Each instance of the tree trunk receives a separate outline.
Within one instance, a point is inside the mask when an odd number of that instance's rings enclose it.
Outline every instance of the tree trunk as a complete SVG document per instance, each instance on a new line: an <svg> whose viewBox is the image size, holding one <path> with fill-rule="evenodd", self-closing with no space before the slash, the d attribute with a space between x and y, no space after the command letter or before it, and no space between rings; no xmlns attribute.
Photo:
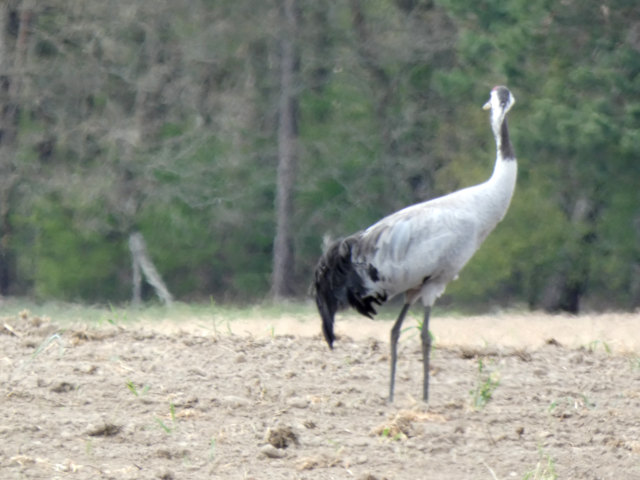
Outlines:
<svg viewBox="0 0 640 480"><path fill-rule="evenodd" d="M580 302L588 288L588 281L590 270L588 254L595 239L596 226L596 220L599 208L590 201L586 195L580 195L573 203L570 213L570 219L573 226L571 236L568 235L566 248L563 257L557 264L557 270L551 276L541 295L541 305L544 310L550 312L564 311L577 314L580 309Z"/></svg>
<svg viewBox="0 0 640 480"><path fill-rule="evenodd" d="M562 312L567 312L577 314L580 309L580 301L585 289L584 283L568 281L568 271L574 266L567 264L562 271L555 273L547 282L541 297L541 305L544 310L551 313Z"/></svg>
<svg viewBox="0 0 640 480"><path fill-rule="evenodd" d="M293 284L294 258L291 222L293 209L293 193L296 173L297 155L297 114L297 95L295 82L299 66L295 46L295 41L298 19L294 4L296 0L284 0L283 10L284 22L283 34L281 40L281 76L279 110L277 187L276 202L276 232L274 244L273 272L272 281L272 293L276 299L289 296L294 293Z"/></svg>
<svg viewBox="0 0 640 480"><path fill-rule="evenodd" d="M0 9L0 294L8 294L13 280L14 255L11 248L12 236L11 214L12 210L12 197L19 178L14 161L16 156L18 127L20 108L20 98L23 86L23 78L27 56L31 20L33 16L33 5L31 0L26 0L21 3L0 2ZM12 31L12 18L17 18L17 31Z"/></svg>
<svg viewBox="0 0 640 480"><path fill-rule="evenodd" d="M629 308L632 310L638 310L640 307L640 263L633 263L631 278L630 293L630 301Z"/></svg>
<svg viewBox="0 0 640 480"><path fill-rule="evenodd" d="M142 275L143 273L147 281L155 290L157 295L165 305L171 306L173 299L161 277L147 253L146 246L143 235L139 232L132 232L129 237L129 246L132 257L133 279L133 292L132 303L138 306L141 302L141 288Z"/></svg>

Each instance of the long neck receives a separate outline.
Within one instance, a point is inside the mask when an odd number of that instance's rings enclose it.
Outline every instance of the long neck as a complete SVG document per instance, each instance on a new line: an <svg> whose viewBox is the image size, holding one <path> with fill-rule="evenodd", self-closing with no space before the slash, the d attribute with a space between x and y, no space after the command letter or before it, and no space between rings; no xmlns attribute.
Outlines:
<svg viewBox="0 0 640 480"><path fill-rule="evenodd" d="M496 177L500 177L502 172L516 170L516 161L514 149L510 139L506 116L500 119L496 119L495 123L492 123L492 127L494 134L496 145L496 160L492 177L496 181Z"/></svg>
<svg viewBox="0 0 640 480"><path fill-rule="evenodd" d="M498 132L495 133L496 141L497 153L499 158L503 160L515 160L515 154L510 140L507 123L506 117L505 116Z"/></svg>
<svg viewBox="0 0 640 480"><path fill-rule="evenodd" d="M490 214L496 222L502 219L508 207L515 188L517 173L517 164L513 147L509 138L507 123L505 118L500 125L494 128L494 132L497 150L496 160L493 174L486 184L486 188L491 192L487 198L490 198L490 211L494 213Z"/></svg>

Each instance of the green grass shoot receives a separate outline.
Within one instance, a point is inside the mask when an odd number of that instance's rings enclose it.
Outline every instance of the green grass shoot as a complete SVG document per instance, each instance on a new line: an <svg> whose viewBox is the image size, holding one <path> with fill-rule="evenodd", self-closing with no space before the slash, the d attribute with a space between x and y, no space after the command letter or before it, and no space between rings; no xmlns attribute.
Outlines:
<svg viewBox="0 0 640 480"><path fill-rule="evenodd" d="M493 396L493 393L499 384L499 378L497 372L487 371L483 360L479 357L478 362L477 384L475 389L470 390L470 394L472 398L472 405L474 409L479 410L485 407L489 403Z"/></svg>

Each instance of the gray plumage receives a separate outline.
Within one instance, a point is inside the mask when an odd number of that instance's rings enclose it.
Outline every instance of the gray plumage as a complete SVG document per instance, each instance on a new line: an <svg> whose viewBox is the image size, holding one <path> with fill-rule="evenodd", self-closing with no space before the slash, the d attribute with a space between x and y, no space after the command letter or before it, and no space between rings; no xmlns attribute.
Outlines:
<svg viewBox="0 0 640 480"><path fill-rule="evenodd" d="M517 172L515 156L509 137L506 115L516 100L505 86L493 88L484 109L491 109L490 119L497 149L497 157L492 175L486 182L434 199L407 207L384 218L367 229L334 243L319 260L315 275L316 302L322 318L324 335L331 348L335 338L333 329L335 312L350 305L364 315L371 317L376 313L375 306L399 294L405 294L405 304L391 331L391 374L389 399L393 400L398 337L404 317L410 305L420 300L425 308L425 313L421 336L423 353L424 375L423 400L428 401L429 358L431 341L428 331L430 308L477 250L488 235L505 215L514 191Z"/></svg>

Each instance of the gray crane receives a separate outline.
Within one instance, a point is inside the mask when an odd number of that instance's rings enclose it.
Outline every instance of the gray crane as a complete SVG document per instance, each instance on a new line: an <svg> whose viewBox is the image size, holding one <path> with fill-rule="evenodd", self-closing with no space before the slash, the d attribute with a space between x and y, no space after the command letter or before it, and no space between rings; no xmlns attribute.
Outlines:
<svg viewBox="0 0 640 480"><path fill-rule="evenodd" d="M322 319L322 330L328 345L333 349L335 312L349 306L371 319L376 313L374 305L379 305L399 294L405 294L405 303L391 330L390 341L390 376L389 401L393 402L397 354L397 343L404 318L410 306L420 299L424 307L424 317L421 334L424 373L423 384L423 401L428 402L431 338L429 332L429 318L432 305L470 259L488 235L505 215L514 192L517 174L517 163L507 127L506 115L516 101L507 87L497 86L491 90L490 97L483 108L490 111L490 121L496 142L497 156L492 176L483 183L456 191L447 195L407 207L384 218L368 228L333 243L320 258L315 271L314 287L317 306Z"/></svg>

